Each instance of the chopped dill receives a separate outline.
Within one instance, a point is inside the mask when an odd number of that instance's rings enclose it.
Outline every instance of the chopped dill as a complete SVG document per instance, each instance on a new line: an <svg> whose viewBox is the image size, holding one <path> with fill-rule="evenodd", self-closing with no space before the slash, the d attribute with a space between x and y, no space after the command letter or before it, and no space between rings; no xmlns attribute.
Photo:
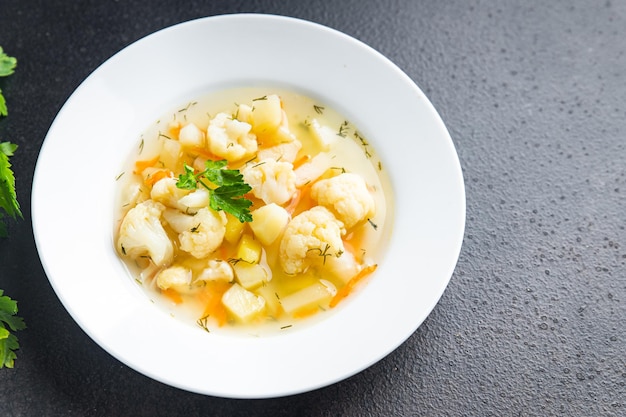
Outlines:
<svg viewBox="0 0 626 417"><path fill-rule="evenodd" d="M267 100L267 95L264 95L264 96L256 98L255 98L251 101L260 101Z"/></svg>
<svg viewBox="0 0 626 417"><path fill-rule="evenodd" d="M210 333L210 331L207 324L209 316L204 316L206 317L199 318L196 322L197 325L203 329L208 333Z"/></svg>
<svg viewBox="0 0 626 417"><path fill-rule="evenodd" d="M342 172L340 173L346 173L346 171L345 167L332 167L329 169L338 170Z"/></svg>
<svg viewBox="0 0 626 417"><path fill-rule="evenodd" d="M325 109L323 106L315 105L313 105L314 111L318 114L322 115Z"/></svg>
<svg viewBox="0 0 626 417"><path fill-rule="evenodd" d="M371 226L372 226L374 230L377 230L378 229L378 225L375 223L369 218L367 220Z"/></svg>
<svg viewBox="0 0 626 417"><path fill-rule="evenodd" d="M187 104L187 106L177 111L180 113L180 112L184 112L188 110L191 107L198 103L195 101Z"/></svg>
<svg viewBox="0 0 626 417"><path fill-rule="evenodd" d="M126 172L122 172L115 177L115 181L118 181L125 173Z"/></svg>
<svg viewBox="0 0 626 417"><path fill-rule="evenodd" d="M173 140L173 138L172 138L167 135L166 135L159 131L158 135L159 139L161 137L167 138L165 139Z"/></svg>
<svg viewBox="0 0 626 417"><path fill-rule="evenodd" d="M367 146L369 145L364 138L360 134L358 131L355 131L353 134L355 138L359 140L363 146Z"/></svg>
<svg viewBox="0 0 626 417"><path fill-rule="evenodd" d="M287 325L280 327L280 331L281 330L287 329L292 327L294 325L288 324L290 325Z"/></svg>
<svg viewBox="0 0 626 417"><path fill-rule="evenodd" d="M318 252L320 257L323 257L323 265L325 265L326 257L331 256L334 254L328 253L328 252L330 248L331 248L329 244L327 243L323 250L320 248L313 248L308 250L307 252L313 251L317 251ZM337 255L337 254L333 255L337 257L341 256L341 254Z"/></svg>
<svg viewBox="0 0 626 417"><path fill-rule="evenodd" d="M349 123L348 121L344 121L339 128L337 135L345 138L348 132L349 128Z"/></svg>
<svg viewBox="0 0 626 417"><path fill-rule="evenodd" d="M142 135L141 140L139 146L139 153L140 155L143 151L145 143L144 140L143 136Z"/></svg>

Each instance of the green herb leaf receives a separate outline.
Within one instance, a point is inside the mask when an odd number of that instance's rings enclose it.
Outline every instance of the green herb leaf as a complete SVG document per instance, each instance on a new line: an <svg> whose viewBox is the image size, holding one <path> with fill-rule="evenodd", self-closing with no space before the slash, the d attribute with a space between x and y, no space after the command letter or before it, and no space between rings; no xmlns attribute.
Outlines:
<svg viewBox="0 0 626 417"><path fill-rule="evenodd" d="M8 56L3 50L0 46L0 76L4 77L13 74L15 68L17 64L16 58Z"/></svg>
<svg viewBox="0 0 626 417"><path fill-rule="evenodd" d="M19 217L22 218L22 214L17 199L15 188L15 180L9 159L17 147L17 146L8 142L0 143L0 206L7 214L13 218Z"/></svg>
<svg viewBox="0 0 626 417"><path fill-rule="evenodd" d="M3 95L2 94L2 90L0 90L0 116L7 116L8 114L8 112L5 99Z"/></svg>
<svg viewBox="0 0 626 417"><path fill-rule="evenodd" d="M9 75L13 74L15 68L17 64L16 58L6 55L0 46L0 77L5 77ZM0 89L0 116L7 116L8 112L5 99Z"/></svg>
<svg viewBox="0 0 626 417"><path fill-rule="evenodd" d="M16 315L18 311L17 302L8 297L3 295L3 291L0 289L0 368L4 367L11 368L14 366L14 361L16 357L15 351L19 349L19 345L17 337L10 332L26 329L24 321Z"/></svg>
<svg viewBox="0 0 626 417"><path fill-rule="evenodd" d="M197 178L194 173L194 169L186 164L184 167L185 173L180 175L176 184L177 188L190 190L197 188Z"/></svg>
<svg viewBox="0 0 626 417"><path fill-rule="evenodd" d="M197 188L199 184L209 191L209 205L212 209L217 211L222 210L238 218L241 223L252 221L252 216L249 209L253 203L243 196L253 189L243 180L243 176L239 170L226 169L227 163L226 159L217 161L207 160L205 165L207 169L196 174L191 166L185 165L183 174L179 175L179 178L176 184L178 188L191 190ZM203 179L211 183L207 184Z"/></svg>

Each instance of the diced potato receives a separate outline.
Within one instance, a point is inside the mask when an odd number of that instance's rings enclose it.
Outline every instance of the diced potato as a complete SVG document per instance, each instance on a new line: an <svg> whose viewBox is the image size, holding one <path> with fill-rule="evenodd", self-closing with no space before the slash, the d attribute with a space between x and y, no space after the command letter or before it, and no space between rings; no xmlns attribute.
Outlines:
<svg viewBox="0 0 626 417"><path fill-rule="evenodd" d="M222 299L222 303L228 311L240 321L245 322L249 321L263 311L266 303L264 298L253 293L247 290L240 285L236 283L223 294Z"/></svg>
<svg viewBox="0 0 626 417"><path fill-rule="evenodd" d="M252 124L252 107L246 104L239 104L236 114L236 119L240 121Z"/></svg>
<svg viewBox="0 0 626 417"><path fill-rule="evenodd" d="M180 129L179 136L179 141L183 146L192 147L204 147L206 143L205 136L201 129L197 127L194 123L190 123Z"/></svg>
<svg viewBox="0 0 626 417"><path fill-rule="evenodd" d="M326 258L326 268L330 271L345 284L360 272L362 268L361 264L358 263L350 251L344 251L340 257L330 256Z"/></svg>
<svg viewBox="0 0 626 417"><path fill-rule="evenodd" d="M335 287L329 282L324 280L320 280L312 285L306 287L281 299L281 304L286 313L291 314L304 310L327 304L336 291Z"/></svg>
<svg viewBox="0 0 626 417"><path fill-rule="evenodd" d="M243 287L248 290L252 290L261 286L269 278L266 270L258 263L252 264L240 261L233 265L233 268L237 282Z"/></svg>
<svg viewBox="0 0 626 417"><path fill-rule="evenodd" d="M163 164L163 168L164 167L173 171L177 171L178 170L182 153L182 146L178 141L166 139L163 143L160 154L159 159Z"/></svg>
<svg viewBox="0 0 626 417"><path fill-rule="evenodd" d="M280 303L279 297L276 292L276 288L270 283L262 286L255 290L255 292L264 298L266 302L265 311L267 315L277 318L283 313L283 309Z"/></svg>
<svg viewBox="0 0 626 417"><path fill-rule="evenodd" d="M238 245L236 258L246 262L250 264L255 264L259 262L261 255L262 247L260 241L254 239L252 235L248 234L244 234L241 238Z"/></svg>
<svg viewBox="0 0 626 417"><path fill-rule="evenodd" d="M322 176L332 165L332 157L327 153L323 152L316 155L310 160L304 163L294 170L296 177L296 187L301 187L308 183L313 182Z"/></svg>
<svg viewBox="0 0 626 417"><path fill-rule="evenodd" d="M280 98L276 95L268 95L264 97L254 100L253 104L252 119L253 132L261 135L273 132L281 125L283 115Z"/></svg>
<svg viewBox="0 0 626 417"><path fill-rule="evenodd" d="M272 203L261 207L252 212L253 220L250 224L250 226L256 238L264 245L271 245L282 233L289 221L289 214L286 209L274 203Z"/></svg>
<svg viewBox="0 0 626 417"><path fill-rule="evenodd" d="M335 130L332 129L327 126L321 125L315 118L311 122L311 129L312 135L316 140L321 149L325 151L328 151L334 142L337 140L338 136Z"/></svg>
<svg viewBox="0 0 626 417"><path fill-rule="evenodd" d="M294 141L284 143L280 143L276 145L265 148L260 149L257 155L257 160L272 159L276 161L287 162L293 163L296 159L298 153L302 147L302 143L297 140L292 140Z"/></svg>
<svg viewBox="0 0 626 417"><path fill-rule="evenodd" d="M245 227L245 223L240 222L239 219L229 213L226 213L227 222L225 228L225 235L224 237L226 241L232 244L236 244L239 240L242 234Z"/></svg>

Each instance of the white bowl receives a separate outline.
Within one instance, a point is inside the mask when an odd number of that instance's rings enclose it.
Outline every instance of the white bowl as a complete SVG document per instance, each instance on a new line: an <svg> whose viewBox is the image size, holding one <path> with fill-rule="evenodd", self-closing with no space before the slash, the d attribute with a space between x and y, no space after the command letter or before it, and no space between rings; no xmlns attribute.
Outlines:
<svg viewBox="0 0 626 417"><path fill-rule="evenodd" d="M412 80L385 57L359 41L327 27L297 19L267 15L241 14L204 18L167 28L132 44L106 61L78 87L60 111L44 142L36 168L32 194L32 211L35 239L44 269L61 302L84 331L114 357L136 370L159 381L192 392L235 398L258 398L282 396L311 390L342 380L377 362L404 342L426 318L440 298L454 270L464 233L465 199L462 174L453 143L437 112ZM392 185L394 226L388 246L376 272L365 287L328 318L299 330L266 337L237 337L208 333L170 317L149 301L127 273L114 250L112 239L115 181L122 163L137 144L138 135L164 111L212 89L250 84L289 87L329 104L365 133L387 171Z"/></svg>

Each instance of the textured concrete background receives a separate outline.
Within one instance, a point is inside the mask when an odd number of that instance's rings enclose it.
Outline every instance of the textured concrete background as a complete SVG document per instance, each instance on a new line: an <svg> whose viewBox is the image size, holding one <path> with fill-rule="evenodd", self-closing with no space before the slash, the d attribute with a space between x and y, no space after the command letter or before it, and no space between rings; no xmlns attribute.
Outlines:
<svg viewBox="0 0 626 417"><path fill-rule="evenodd" d="M164 1L0 1L0 45L19 59L18 71L0 84L9 101L10 117L0 122L0 138L20 144L13 161L25 220L11 224L11 237L0 242L0 287L17 300L29 328L18 335L22 346L14 370L0 370L0 416L197 416L201 415L262 416L409 416L626 416L626 148L626 1L549 1L408 1ZM84 334L65 311L47 281L36 252L30 222L30 187L38 151L55 114L82 80L113 53L155 30L196 17L244 11L282 14L311 20L346 32L374 47L395 62L424 90L442 116L457 147L465 177L467 194L467 229L458 267L438 306L413 336L381 362L345 381L316 391L281 399L235 401L191 394L154 382L116 361Z"/></svg>

